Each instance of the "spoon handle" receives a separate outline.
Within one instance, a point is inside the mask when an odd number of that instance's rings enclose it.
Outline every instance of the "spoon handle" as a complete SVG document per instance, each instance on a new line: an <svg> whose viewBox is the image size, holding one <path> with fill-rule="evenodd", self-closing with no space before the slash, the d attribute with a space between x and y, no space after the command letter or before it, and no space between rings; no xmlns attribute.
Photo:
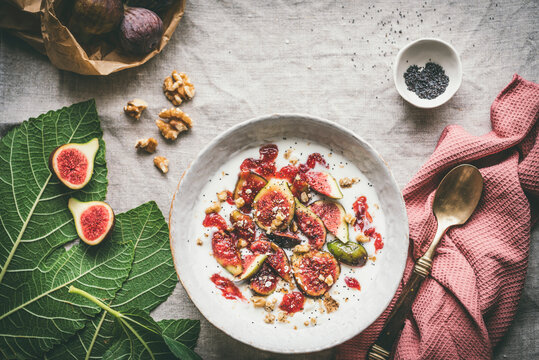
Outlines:
<svg viewBox="0 0 539 360"><path fill-rule="evenodd" d="M404 324L404 322L410 311L418 291L425 277L429 275L432 267L432 261L429 257L424 255L415 264L411 277L404 287L400 297L399 297L395 306L390 314L386 323L376 341L369 351L367 358L370 360L384 360L389 359L392 348Z"/></svg>

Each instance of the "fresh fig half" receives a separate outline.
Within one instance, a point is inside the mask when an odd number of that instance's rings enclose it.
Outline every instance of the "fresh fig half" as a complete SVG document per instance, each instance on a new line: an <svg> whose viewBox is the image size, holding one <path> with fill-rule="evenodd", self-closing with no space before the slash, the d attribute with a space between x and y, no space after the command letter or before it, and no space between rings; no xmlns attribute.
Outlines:
<svg viewBox="0 0 539 360"><path fill-rule="evenodd" d="M267 264L263 264L259 272L250 279L250 286L251 290L260 295L266 296L269 295L275 291L279 278L275 272Z"/></svg>
<svg viewBox="0 0 539 360"><path fill-rule="evenodd" d="M291 248L297 245L301 242L301 239L295 234L289 231L281 232L275 231L268 235L277 243L281 246L287 248Z"/></svg>
<svg viewBox="0 0 539 360"><path fill-rule="evenodd" d="M285 281L290 282L291 278L290 271L291 273L291 268L286 254L283 249L276 244L269 241L263 240L258 240L251 245L251 251L256 254L267 254L269 255L266 261L277 274L282 277Z"/></svg>
<svg viewBox="0 0 539 360"><path fill-rule="evenodd" d="M83 202L71 197L68 202L68 207L74 218L76 229L80 239L89 245L94 245L98 244L110 234L115 222L115 218L113 210L107 203L99 201Z"/></svg>
<svg viewBox="0 0 539 360"><path fill-rule="evenodd" d="M329 232L339 239L342 243L347 243L349 239L348 224L345 219L346 213L342 205L334 201L326 200L319 200L308 206L323 222Z"/></svg>
<svg viewBox="0 0 539 360"><path fill-rule="evenodd" d="M240 255L236 247L236 241L230 234L221 230L214 233L212 239L212 245L213 255L219 264L222 266L233 275L237 276L243 273L243 269Z"/></svg>
<svg viewBox="0 0 539 360"><path fill-rule="evenodd" d="M249 212L254 199L261 189L267 184L267 180L261 176L251 171L243 171L239 174L233 196L234 200L235 200L241 197L244 201L244 206L240 209L245 212Z"/></svg>
<svg viewBox="0 0 539 360"><path fill-rule="evenodd" d="M257 225L265 231L269 233L273 231L286 229L292 220L294 215L295 206L294 197L286 181L275 179L271 179L262 190L258 193L254 199L254 219Z"/></svg>
<svg viewBox="0 0 539 360"><path fill-rule="evenodd" d="M298 227L302 232L308 239L309 243L313 248L317 249L321 249L326 241L326 237L327 233L324 224L320 218L312 211L304 205L296 198L295 201L295 214L296 220Z"/></svg>
<svg viewBox="0 0 539 360"><path fill-rule="evenodd" d="M259 271L262 266L268 257L268 254L257 254L253 255L246 255L243 260L243 271L239 277L238 280L242 281L250 278Z"/></svg>
<svg viewBox="0 0 539 360"><path fill-rule="evenodd" d="M327 246L329 251L341 262L351 266L364 266L367 260L368 255L365 249L361 244L351 241L344 243L339 240L336 240L329 242Z"/></svg>
<svg viewBox="0 0 539 360"><path fill-rule="evenodd" d="M307 253L299 255L295 255L292 259L292 265L294 277L299 288L307 295L313 297L318 297L326 293L337 280L340 274L340 267L339 263L334 256L327 252L312 250Z"/></svg>
<svg viewBox="0 0 539 360"><path fill-rule="evenodd" d="M99 147L99 140L95 138L84 144L69 143L58 147L49 155L49 166L51 170L63 184L72 189L81 189L89 182L93 174L94 160Z"/></svg>
<svg viewBox="0 0 539 360"><path fill-rule="evenodd" d="M254 241L256 235L255 226L253 219L248 215L244 214L237 210L234 210L230 215L230 220L234 228L234 232L238 237L243 239L250 243L250 242Z"/></svg>
<svg viewBox="0 0 539 360"><path fill-rule="evenodd" d="M334 177L330 174L326 172L322 171L319 172L315 171L310 171L305 174L306 180L310 187L317 192L321 194L329 197L335 199L341 199L343 196L341 191Z"/></svg>

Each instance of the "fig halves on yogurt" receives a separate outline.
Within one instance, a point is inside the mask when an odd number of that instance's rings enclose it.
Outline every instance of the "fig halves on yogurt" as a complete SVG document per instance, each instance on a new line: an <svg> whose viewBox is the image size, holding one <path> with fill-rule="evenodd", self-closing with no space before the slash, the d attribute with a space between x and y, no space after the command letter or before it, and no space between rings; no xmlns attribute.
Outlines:
<svg viewBox="0 0 539 360"><path fill-rule="evenodd" d="M52 152L49 158L49 165L50 169L64 185L71 189L77 190L82 188L87 185L91 178L93 173L95 157L99 148L99 141L96 137L84 144L72 143L66 144L58 147Z"/></svg>
<svg viewBox="0 0 539 360"><path fill-rule="evenodd" d="M113 210L107 203L98 201L83 202L71 197L68 202L68 207L74 218L76 230L81 240L90 245L94 245L98 244L110 235L114 226L115 220L115 216Z"/></svg>

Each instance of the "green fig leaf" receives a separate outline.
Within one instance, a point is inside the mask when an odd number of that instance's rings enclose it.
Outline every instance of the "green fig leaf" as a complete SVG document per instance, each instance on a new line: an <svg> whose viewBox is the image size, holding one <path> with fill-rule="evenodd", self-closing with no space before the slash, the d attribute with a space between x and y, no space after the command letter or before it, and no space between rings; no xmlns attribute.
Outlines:
<svg viewBox="0 0 539 360"><path fill-rule="evenodd" d="M66 187L49 171L48 162L50 153L57 147L66 143L84 143L93 138L100 138L100 147L96 156L93 176L89 184L77 192L77 197L84 201L104 200L107 189L107 171L105 159L105 148L94 99L44 114L24 122L7 133L0 141L0 198L2 202L0 209L0 294L4 294L10 288L18 285L16 279L18 273L34 271L40 262L60 246L77 238L72 216L67 208L67 200L74 191Z"/></svg>
<svg viewBox="0 0 539 360"><path fill-rule="evenodd" d="M174 268L169 245L168 228L163 215L155 202L149 202L129 212L130 217L127 221L131 224L132 233L126 234L125 238L133 242L135 253L131 271L128 277L112 301L106 304L113 309L121 312L129 309L136 308L149 312L165 300L172 292L177 282L177 278ZM100 315L91 320L91 324L80 331L68 341L55 347L45 358L49 359L101 359L110 346L114 333L115 323L113 317L104 310ZM188 344L192 345L192 337L186 340Z"/></svg>

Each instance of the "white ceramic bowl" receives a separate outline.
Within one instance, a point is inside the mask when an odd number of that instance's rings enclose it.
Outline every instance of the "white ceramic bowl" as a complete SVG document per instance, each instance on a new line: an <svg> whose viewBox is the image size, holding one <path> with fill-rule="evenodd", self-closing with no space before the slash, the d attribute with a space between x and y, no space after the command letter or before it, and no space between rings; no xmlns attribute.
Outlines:
<svg viewBox="0 0 539 360"><path fill-rule="evenodd" d="M235 339L260 349L280 353L301 353L317 351L335 346L355 336L365 329L385 310L396 291L403 274L408 248L408 222L402 195L387 165L376 151L360 137L335 123L319 118L301 115L271 115L250 120L233 127L210 142L201 152L183 176L172 202L169 219L171 249L179 278L191 299L208 321ZM299 138L331 148L336 152L341 150L344 156L358 167L374 186L386 219L383 252L377 256L375 272L368 291L361 290L361 306L349 306L347 311L340 309L332 313L331 321L316 326L300 327L296 330L289 326L270 326L262 321L262 317L253 318L234 310L235 302L211 293L209 285L213 285L206 276L200 276L206 266L215 266L215 261L208 251L202 251L192 238L201 225L193 220L201 192L209 179L220 170L222 164L241 150L258 147L271 139L287 136Z"/></svg>
<svg viewBox="0 0 539 360"><path fill-rule="evenodd" d="M411 104L420 108L432 108L437 107L445 103L456 93L460 86L462 81L462 65L458 52L449 44L439 39L428 38L424 38L412 42L400 50L396 58L394 66L394 80L397 90L402 97ZM416 65L423 67L430 61L439 64L444 68L446 74L449 78L449 83L444 93L433 99L422 99L415 93L407 89L404 78L404 74L409 66Z"/></svg>

